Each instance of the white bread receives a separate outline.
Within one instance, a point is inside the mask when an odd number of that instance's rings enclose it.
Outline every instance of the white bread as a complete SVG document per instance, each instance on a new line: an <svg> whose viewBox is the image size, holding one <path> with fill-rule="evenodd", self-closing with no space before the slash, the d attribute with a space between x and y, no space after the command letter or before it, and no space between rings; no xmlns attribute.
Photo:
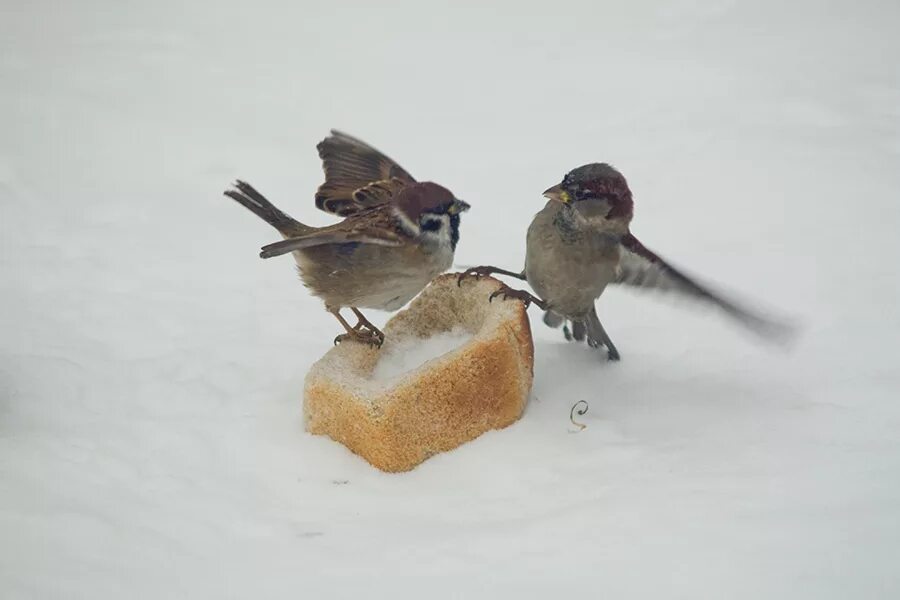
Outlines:
<svg viewBox="0 0 900 600"><path fill-rule="evenodd" d="M380 350L351 341L333 348L312 366L305 380L304 417L308 432L327 435L340 442L378 468L390 472L409 470L434 454L455 448L487 431L508 426L522 416L533 382L533 345L527 313L521 301L487 298L501 283L494 278L466 278L459 287L456 274L440 275L403 311L392 317L384 328L385 342ZM372 377L377 363L402 346L446 332L461 330L472 336L463 345L390 381Z"/></svg>

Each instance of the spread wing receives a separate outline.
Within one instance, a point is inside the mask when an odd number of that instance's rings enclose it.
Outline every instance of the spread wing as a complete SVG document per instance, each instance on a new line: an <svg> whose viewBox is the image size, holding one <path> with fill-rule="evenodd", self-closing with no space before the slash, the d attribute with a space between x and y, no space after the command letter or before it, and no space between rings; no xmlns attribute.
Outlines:
<svg viewBox="0 0 900 600"><path fill-rule="evenodd" d="M331 135L318 144L317 148L323 163L325 182L318 188L315 198L317 208L341 216L346 216L376 205L390 202L400 189L417 181L396 162L365 142L341 132L332 129Z"/></svg>
<svg viewBox="0 0 900 600"><path fill-rule="evenodd" d="M295 250L317 246L353 243L395 247L403 245L408 235L397 224L390 212L376 208L359 214L356 218L348 220L301 235L295 236L264 246L260 253L261 258L269 258L289 253Z"/></svg>
<svg viewBox="0 0 900 600"><path fill-rule="evenodd" d="M796 332L795 328L791 325L773 320L741 306L734 301L725 298L720 294L712 291L667 263L660 257L648 249L633 235L628 234L622 238L622 249L618 274L615 283L647 289L652 289L673 292L692 299L716 306L751 330L763 337L783 343L789 342Z"/></svg>

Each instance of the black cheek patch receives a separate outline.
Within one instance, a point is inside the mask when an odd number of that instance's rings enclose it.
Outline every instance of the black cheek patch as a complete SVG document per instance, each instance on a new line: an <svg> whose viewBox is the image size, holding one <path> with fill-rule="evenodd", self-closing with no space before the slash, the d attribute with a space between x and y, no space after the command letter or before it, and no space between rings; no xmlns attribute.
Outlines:
<svg viewBox="0 0 900 600"><path fill-rule="evenodd" d="M427 219L421 223L420 227L421 231L436 231L440 229L442 225L442 221L435 219Z"/></svg>
<svg viewBox="0 0 900 600"><path fill-rule="evenodd" d="M459 238L460 214L451 215L450 219L451 241L451 248L455 251Z"/></svg>

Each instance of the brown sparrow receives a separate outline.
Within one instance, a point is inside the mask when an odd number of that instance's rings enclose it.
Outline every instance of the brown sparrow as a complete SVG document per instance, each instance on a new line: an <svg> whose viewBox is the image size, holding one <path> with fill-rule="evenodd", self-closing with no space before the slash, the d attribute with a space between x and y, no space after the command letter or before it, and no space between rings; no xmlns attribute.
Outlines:
<svg viewBox="0 0 900 600"><path fill-rule="evenodd" d="M543 192L550 201L534 218L527 232L525 269L519 273L487 266L467 270L459 279L467 275L483 276L496 272L526 280L537 293L538 299L526 292L503 287L494 294L534 303L545 310L544 322L553 328L562 325L567 339L586 340L593 347L606 346L609 360L618 360L620 355L598 318L594 304L610 283L672 291L714 305L739 322L765 337L785 340L794 331L790 326L767 319L708 289L648 250L628 229L633 216L632 195L624 176L609 164L594 163L577 168L566 174L562 182ZM571 333L565 320L570 320L573 325Z"/></svg>
<svg viewBox="0 0 900 600"><path fill-rule="evenodd" d="M325 173L325 182L319 187L315 197L316 206L321 210L345 217L343 221L326 227L312 227L297 221L280 210L247 183L238 180L225 194L277 229L284 239L263 247L260 256L264 258L293 253L303 283L325 302L325 308L336 317L347 332L335 338L335 342L353 340L380 346L385 336L364 317L358 308L372 308L390 311L396 310L413 298L436 276L451 266L459 235L460 213L470 206L436 183L417 181L394 161L366 143L338 131L333 132L317 146ZM352 327L339 312L344 307L350 308L358 319Z"/></svg>

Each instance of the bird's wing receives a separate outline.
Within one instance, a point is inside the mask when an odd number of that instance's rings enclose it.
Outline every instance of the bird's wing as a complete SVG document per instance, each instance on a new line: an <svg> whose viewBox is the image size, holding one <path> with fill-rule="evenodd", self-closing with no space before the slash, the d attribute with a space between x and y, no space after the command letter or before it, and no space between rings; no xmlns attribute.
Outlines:
<svg viewBox="0 0 900 600"><path fill-rule="evenodd" d="M389 202L404 186L417 182L409 173L393 160L363 141L333 129L331 135L317 145L325 174L325 182L318 188L315 198L317 208L341 216L347 216L376 205Z"/></svg>
<svg viewBox="0 0 900 600"><path fill-rule="evenodd" d="M751 330L765 338L783 343L789 342L795 336L796 328L792 325L774 320L742 306L707 288L669 264L642 244L636 237L629 233L622 240L622 251L615 283L636 287L672 292L716 306Z"/></svg>
<svg viewBox="0 0 900 600"><path fill-rule="evenodd" d="M360 213L339 223L318 229L311 233L291 237L265 246L261 249L260 256L266 258L282 255L299 249L332 244L345 244L350 243L397 247L403 245L408 236L397 223L390 211L374 208Z"/></svg>

